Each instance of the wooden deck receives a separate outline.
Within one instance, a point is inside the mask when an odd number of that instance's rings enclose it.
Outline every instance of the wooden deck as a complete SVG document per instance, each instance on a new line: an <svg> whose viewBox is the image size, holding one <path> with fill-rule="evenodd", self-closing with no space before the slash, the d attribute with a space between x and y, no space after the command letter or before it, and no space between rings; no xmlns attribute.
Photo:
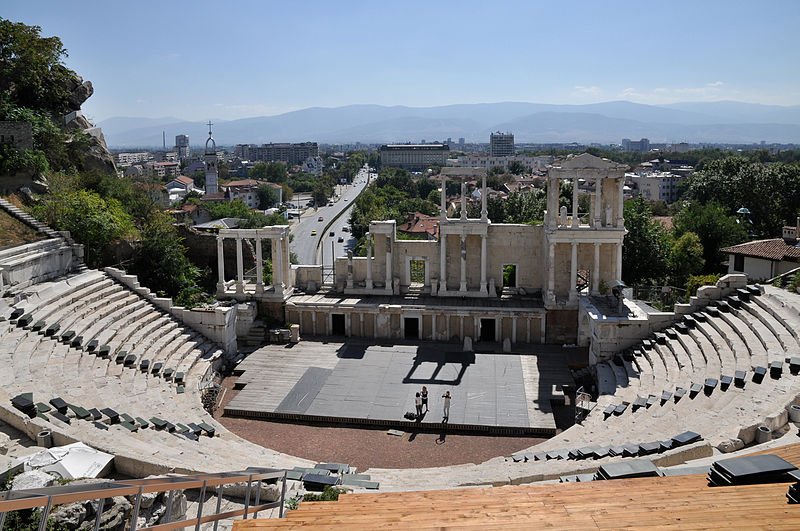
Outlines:
<svg viewBox="0 0 800 531"><path fill-rule="evenodd" d="M789 505L785 496L790 483L727 487L708 487L705 475L680 476L607 481L434 491L341 495L338 502L303 502L296 511L289 511L284 519L254 520L234 522L234 531L276 528L332 529L433 528L527 529L551 528L564 529L800 529L800 505ZM800 444L763 452L777 454L796 464L800 461Z"/></svg>

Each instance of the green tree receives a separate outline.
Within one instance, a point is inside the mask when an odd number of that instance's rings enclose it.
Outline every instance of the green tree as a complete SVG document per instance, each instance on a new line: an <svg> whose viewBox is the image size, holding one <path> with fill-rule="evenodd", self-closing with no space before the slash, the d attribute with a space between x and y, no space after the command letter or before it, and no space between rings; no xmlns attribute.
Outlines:
<svg viewBox="0 0 800 531"><path fill-rule="evenodd" d="M276 183L284 183L287 179L287 168L285 164L281 162L271 162L267 163L263 162L258 162L250 169L248 174L251 179L260 180Z"/></svg>
<svg viewBox="0 0 800 531"><path fill-rule="evenodd" d="M683 286L686 282L690 275L696 275L702 271L705 263L703 256L704 250L699 237L694 232L686 232L671 243L668 264L673 280L675 286Z"/></svg>
<svg viewBox="0 0 800 531"><path fill-rule="evenodd" d="M184 290L195 288L200 274L199 270L186 257L186 249L183 244L183 240L178 234L169 215L163 212L154 212L143 226L141 240L138 245L132 268L142 283L157 293L172 297L180 296Z"/></svg>
<svg viewBox="0 0 800 531"><path fill-rule="evenodd" d="M653 219L652 214L647 202L639 198L626 202L624 206L625 227L628 231L624 238L623 245L623 263L622 280L630 285L645 282L658 282L663 279L667 271L667 262L669 250L666 229L659 223Z"/></svg>
<svg viewBox="0 0 800 531"><path fill-rule="evenodd" d="M0 18L0 100L33 109L42 109L55 116L60 116L71 110L69 105L70 91L77 83L77 77L75 73L64 66L62 59L68 55L59 37L41 37L41 27L17 23Z"/></svg>
<svg viewBox="0 0 800 531"><path fill-rule="evenodd" d="M104 259L111 243L120 239L136 239L137 232L132 219L119 201L113 198L103 199L98 193L87 190L70 191L57 194L51 194L43 198L41 203L34 208L34 215L57 230L69 231L73 238L84 245L86 263L91 267L97 268L106 264Z"/></svg>
<svg viewBox="0 0 800 531"><path fill-rule="evenodd" d="M259 202L259 210L265 210L272 207L279 200L278 194L274 188L266 184L260 184L257 189L257 194Z"/></svg>
<svg viewBox="0 0 800 531"><path fill-rule="evenodd" d="M715 273L722 272L721 264L724 258L719 250L723 247L737 244L747 240L747 231L737 218L727 213L725 208L716 203L703 204L697 203L689 203L673 217L674 232L677 239L687 232L692 232L698 236L703 247L704 273Z"/></svg>
<svg viewBox="0 0 800 531"><path fill-rule="evenodd" d="M510 162L507 167L508 171L512 174L517 175L521 175L526 171L526 167L519 161L514 160Z"/></svg>

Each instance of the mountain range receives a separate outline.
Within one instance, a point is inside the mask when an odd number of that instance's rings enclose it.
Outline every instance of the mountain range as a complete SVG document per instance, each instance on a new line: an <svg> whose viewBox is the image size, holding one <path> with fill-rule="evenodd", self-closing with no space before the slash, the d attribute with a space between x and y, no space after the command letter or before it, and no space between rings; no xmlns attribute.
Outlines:
<svg viewBox="0 0 800 531"><path fill-rule="evenodd" d="M778 143L800 143L800 106L775 106L731 101L678 103L663 105L648 105L624 101L576 105L564 105L512 102L449 105L432 107L387 106L362 104L330 108L313 107L276 115L214 122L214 137L218 145L259 144L273 142L368 143L417 142L424 139L429 142L464 137L467 142L488 142L491 131L513 132L517 143L593 142L602 143L619 143L622 138L648 138L651 142ZM187 121L169 117L158 118L115 117L99 122L109 145L118 148L162 146L162 132L166 133L168 149L173 145L175 134L188 134L192 145L205 143L208 131L205 121Z"/></svg>

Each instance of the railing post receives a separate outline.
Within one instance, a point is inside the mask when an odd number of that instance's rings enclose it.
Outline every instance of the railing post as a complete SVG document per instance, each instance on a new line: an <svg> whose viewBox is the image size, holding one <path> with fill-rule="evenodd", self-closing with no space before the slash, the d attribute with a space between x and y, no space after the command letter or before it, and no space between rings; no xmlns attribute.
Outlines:
<svg viewBox="0 0 800 531"><path fill-rule="evenodd" d="M260 502L260 496L262 484L262 482L260 479L256 480L256 490L254 506L257 508ZM256 510L253 514L252 518L254 519L257 518L258 511Z"/></svg>
<svg viewBox="0 0 800 531"><path fill-rule="evenodd" d="M285 500L287 481L287 473L284 469L284 472L282 486L280 500L279 514L279 518L284 518L284 510Z"/></svg>
<svg viewBox="0 0 800 531"><path fill-rule="evenodd" d="M222 488L222 484L217 486L216 493L217 498L216 509L216 514L219 515L221 508ZM213 527L213 531L217 531L218 527L219 519L215 519Z"/></svg>
<svg viewBox="0 0 800 531"><path fill-rule="evenodd" d="M206 492L207 484L207 480L203 480L203 485L201 491L200 498L198 506L196 524L195 531L200 531L202 512L204 503L204 499Z"/></svg>
<svg viewBox="0 0 800 531"><path fill-rule="evenodd" d="M101 520L105 502L105 498L98 498L98 505L96 511L94 531L99 531L101 523Z"/></svg>
<svg viewBox="0 0 800 531"><path fill-rule="evenodd" d="M137 495L134 507L131 518L130 529L132 531L136 531L137 525L137 521L144 487L141 486Z"/></svg>
<svg viewBox="0 0 800 531"><path fill-rule="evenodd" d="M252 473L248 477L247 489L246 493L244 510L243 519L247 519L247 517L249 506L251 492L252 478Z"/></svg>
<svg viewBox="0 0 800 531"><path fill-rule="evenodd" d="M166 514L164 518L164 523L170 522L171 518L172 508L174 500L174 495L175 491L170 489L168 497Z"/></svg>
<svg viewBox="0 0 800 531"><path fill-rule="evenodd" d="M39 527L39 531L46 531L47 525L47 520L49 516L49 513L52 507L52 496L48 496L48 500L46 505L42 512Z"/></svg>

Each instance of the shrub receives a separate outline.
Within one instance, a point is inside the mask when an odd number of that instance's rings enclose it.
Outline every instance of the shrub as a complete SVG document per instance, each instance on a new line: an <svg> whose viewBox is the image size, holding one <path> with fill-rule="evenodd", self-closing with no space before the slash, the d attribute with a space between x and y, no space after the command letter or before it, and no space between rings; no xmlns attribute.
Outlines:
<svg viewBox="0 0 800 531"><path fill-rule="evenodd" d="M721 276L713 273L708 275L690 275L686 285L686 294L687 298L696 294L698 288L707 285L715 285Z"/></svg>

